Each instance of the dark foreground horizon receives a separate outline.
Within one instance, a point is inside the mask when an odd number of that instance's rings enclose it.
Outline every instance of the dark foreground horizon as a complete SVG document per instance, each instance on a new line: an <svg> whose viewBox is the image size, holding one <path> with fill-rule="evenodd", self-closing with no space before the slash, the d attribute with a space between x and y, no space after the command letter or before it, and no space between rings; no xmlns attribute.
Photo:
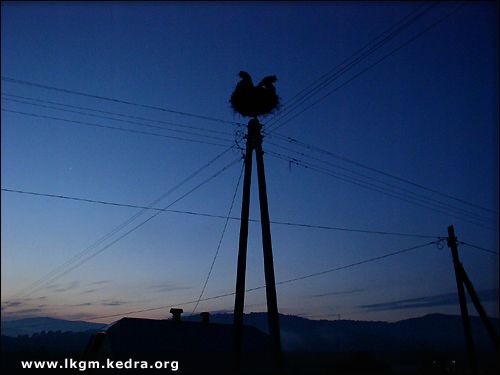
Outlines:
<svg viewBox="0 0 500 375"><path fill-rule="evenodd" d="M21 361L38 360L56 360L61 365L72 363L73 368L53 370L53 372L111 374L118 373L227 374L234 373L233 358L231 350L232 314L213 314L208 322L200 321L198 317L190 317L177 321L170 319L161 320L134 318L124 318L107 328L85 330L78 332L45 331L28 335L14 337L3 334L7 329L2 328L2 369L12 373L25 373L31 370L21 369ZM429 314L424 316L391 323L344 320L313 320L287 315L280 316L283 351L282 360L283 374L469 374L467 359L460 316L439 314ZM241 373L277 373L273 354L269 351L265 312L245 314L244 350L241 365ZM493 374L499 370L497 355L477 317L472 317L471 321L479 366L476 373ZM100 361L101 366L108 365L107 369L90 369L89 361ZM150 368L162 360L163 369ZM498 318L492 321L498 328Z"/></svg>

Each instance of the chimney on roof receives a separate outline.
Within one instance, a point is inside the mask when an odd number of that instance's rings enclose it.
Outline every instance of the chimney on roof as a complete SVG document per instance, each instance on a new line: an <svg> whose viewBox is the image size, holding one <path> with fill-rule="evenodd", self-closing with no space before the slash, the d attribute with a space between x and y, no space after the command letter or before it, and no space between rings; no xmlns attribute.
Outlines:
<svg viewBox="0 0 500 375"><path fill-rule="evenodd" d="M181 314L183 313L183 309L179 308L172 308L171 307L170 312L172 315L172 320L177 321L181 321Z"/></svg>
<svg viewBox="0 0 500 375"><path fill-rule="evenodd" d="M209 319L210 313L208 312L204 312L200 313L202 323L208 324L209 323Z"/></svg>

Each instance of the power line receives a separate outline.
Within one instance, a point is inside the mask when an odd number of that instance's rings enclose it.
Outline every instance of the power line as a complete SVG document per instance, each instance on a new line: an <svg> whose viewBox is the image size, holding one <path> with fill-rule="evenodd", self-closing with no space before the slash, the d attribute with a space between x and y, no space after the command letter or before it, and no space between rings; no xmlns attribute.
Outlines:
<svg viewBox="0 0 500 375"><path fill-rule="evenodd" d="M334 68L315 81L316 84L308 85L313 87L309 90L303 89L301 92L308 91L303 95L296 95L294 98L298 96L298 100L289 100L292 102L286 106L293 106L293 108L277 118L273 118L267 125L272 126L281 121L289 114L294 111L318 92L330 85L345 73L389 42L418 19L433 8L438 3L434 2L422 10L418 9L414 10L404 17L396 24L383 32L382 33ZM337 68L341 68L339 71L335 72ZM355 58L359 53L361 55ZM381 38L382 40L375 42ZM327 78L323 81L321 80Z"/></svg>
<svg viewBox="0 0 500 375"><path fill-rule="evenodd" d="M494 231L496 231L496 229L482 224L474 219L462 214L462 215L444 210L439 207L433 206L419 198L411 197L377 185L348 176L337 173L325 168L316 166L306 162L277 153L268 150L268 154L273 157L284 160L295 165L318 172L323 174L367 189L381 193L390 197L398 199L412 204L421 207L437 212L448 215L478 226Z"/></svg>
<svg viewBox="0 0 500 375"><path fill-rule="evenodd" d="M183 185L207 168L233 148L232 146L216 156L208 162L196 170L180 182L161 195L153 201L146 207L136 207L142 209L140 211L98 239L94 243L78 253L74 256L58 267L54 269L43 277L22 290L21 294L31 289L59 272L67 266L81 258L87 253L98 246L119 231L131 223L143 214L155 204L159 202L174 192ZM80 198L57 196L52 196L55 197L76 200L91 201ZM30 194L35 195L40 194L30 192Z"/></svg>
<svg viewBox="0 0 500 375"><path fill-rule="evenodd" d="M87 253L98 246L116 233L130 224L153 206L174 192L203 171L208 168L220 158L235 147L231 146L203 165L167 191L154 200L146 207L136 207L142 209L140 211L129 218L101 237L92 244L81 251L64 263L51 271L43 277L22 290L18 296L32 289L49 278L58 273L67 266L81 258ZM84 200L83 198L65 197L63 199ZM31 193L33 195L40 193Z"/></svg>
<svg viewBox="0 0 500 375"><path fill-rule="evenodd" d="M276 136L289 143L294 144L312 151L315 151L356 166L382 175L413 186L439 195L472 207L495 214L499 214L497 211L487 208L481 206L476 204L437 190L427 187L423 185L381 170L356 161L321 148L317 146L308 144L297 140L294 138L281 135L275 133L272 137Z"/></svg>
<svg viewBox="0 0 500 375"><path fill-rule="evenodd" d="M270 156L293 163L304 168L312 170L358 186L360 186L370 190L379 192L385 195L419 206L451 216L456 217L462 220L487 229L495 231L497 229L489 227L475 221L463 217L456 214L423 204L422 204L420 199L411 197L410 198L388 189L373 184L368 182L359 180L349 176L339 174L331 171L325 168L316 166L306 162L278 153L271 151L266 151ZM413 201L417 199L417 202Z"/></svg>
<svg viewBox="0 0 500 375"><path fill-rule="evenodd" d="M150 210L166 212L177 213L183 213L192 215L212 217L221 218L225 218L225 216L191 211L186 211L170 209L166 209L148 206L144 206L124 203L115 202L99 200L56 194L41 193L29 191L13 189L5 188L1 188L1 191L44 197L54 198L91 203L121 207L132 208L137 208L145 210Z"/></svg>
<svg viewBox="0 0 500 375"><path fill-rule="evenodd" d="M413 14L416 11L414 10L408 14L404 17L395 25L386 30L371 40L366 44L350 56L342 61L341 63L337 65L332 69L325 73L313 82L300 91L287 101L284 105L291 105L297 97L301 97L301 94L311 89L311 90L318 86L318 83L321 83L324 78L326 79L329 75L333 73L340 67L345 64L349 62L350 59L359 54L364 50L374 43L380 38L384 35L389 33L392 29L401 23Z"/></svg>
<svg viewBox="0 0 500 375"><path fill-rule="evenodd" d="M152 136L185 141L224 147L228 144L224 144L201 140L187 138L175 136L156 133L124 128L87 122L56 117L37 114L19 111L10 110L2 108L1 111L18 114L39 118L41 118L59 121L73 123L84 126L101 128L119 131Z"/></svg>
<svg viewBox="0 0 500 375"><path fill-rule="evenodd" d="M82 260L68 269L58 275L55 276L43 284L39 286L26 295L30 295L38 290L62 277L85 263L96 256L100 254L112 246L144 225L151 220L158 216L162 211L158 211L147 219L143 221L114 240L110 243L106 245L102 248ZM164 208L168 208L196 190L216 177L239 161L241 160L238 158L228 164L220 170L211 176L200 183L183 195L175 200Z"/></svg>
<svg viewBox="0 0 500 375"><path fill-rule="evenodd" d="M449 214L447 211L443 211L437 208L419 203L416 202L422 202L422 198L409 197L403 194L390 189L379 186L372 183L355 178L347 175L332 171L332 170L309 163L297 158L292 157L283 154L268 150L267 152L270 156L287 161L301 167L315 171L355 185L363 187L370 190L379 192L386 195L423 207L434 210L438 212ZM423 203L429 204L424 201Z"/></svg>
<svg viewBox="0 0 500 375"><path fill-rule="evenodd" d="M457 243L471 247L484 252L492 254L498 257L499 255L499 253L495 251L488 249L475 245L470 244L462 241L461 241Z"/></svg>
<svg viewBox="0 0 500 375"><path fill-rule="evenodd" d="M277 224L281 225L302 227L307 228L320 229L350 232L369 234L382 235L387 235L404 237L421 238L440 238L439 236L435 236L419 234L415 234L396 232L379 231L371 230L367 230L354 228L338 227L320 225L316 225L297 223L277 221L274 220L269 222L272 224ZM257 221L255 220L249 220L252 221Z"/></svg>
<svg viewBox="0 0 500 375"><path fill-rule="evenodd" d="M403 249L390 253L375 257L374 257L347 265L329 269L290 279L283 281L277 283L277 285L285 284L318 276L333 272L350 268L360 265L376 261L411 251L428 246L428 245L435 244L437 241L430 242Z"/></svg>
<svg viewBox="0 0 500 375"><path fill-rule="evenodd" d="M56 105L71 108L90 111L98 113L123 117L137 120L148 121L167 125L174 126L207 132L225 135L231 135L233 134L228 132L212 129L208 129L200 127L190 125L182 124L175 122L160 120L131 115L115 112L100 110L92 108L72 105L65 103L44 100L36 98L17 95L10 94L5 92L1 94L4 96L33 101L43 103Z"/></svg>
<svg viewBox="0 0 500 375"><path fill-rule="evenodd" d="M226 218L222 232L218 243L217 248L210 266L209 271L205 280L199 297L196 304L191 313L193 316L195 312L204 293L212 272L222 243L227 227L230 217L234 204L236 196L241 180L243 173L244 167L243 163L238 180L236 186L231 202L227 217Z"/></svg>
<svg viewBox="0 0 500 375"><path fill-rule="evenodd" d="M385 181L374 178L345 167L334 164L330 162L304 153L287 147L282 146L273 142L268 142L268 144L297 154L310 159L315 160L334 168L343 170L366 179L373 181L410 194L422 200L431 202L437 204L437 205L456 212L473 217L478 220L489 222L492 222L491 218L484 217L479 214L469 211L463 208L457 207L445 202L419 194L413 191L400 186L394 185Z"/></svg>
<svg viewBox="0 0 500 375"><path fill-rule="evenodd" d="M107 116L99 115L72 110L55 107L41 104L33 103L26 101L8 98L4 98L4 100L34 106L41 108L51 109L61 111L103 119L121 122L149 128L160 129L166 131L174 132L179 133L186 134L194 136L201 137L223 141L232 141L226 138L222 138L218 136L203 134L185 130L171 129L162 126L147 124L141 122L119 119Z"/></svg>
<svg viewBox="0 0 500 375"><path fill-rule="evenodd" d="M41 84L29 81L16 79L5 76L1 76L1 80L8 82L40 88L76 95L123 104L165 112L212 121L229 124L240 124L233 121L229 121L213 117L184 112L161 107L127 101L125 100L108 97L86 93L78 91L55 87L53 86Z"/></svg>
<svg viewBox="0 0 500 375"><path fill-rule="evenodd" d="M222 219L228 218L227 216L191 211L187 211L170 209L166 209L149 206L144 206L122 203L67 196L65 195L41 193L28 191L4 188L1 188L1 191L37 196L38 196L85 202L90 203L108 205L120 207L137 208L144 210L152 210L166 212L185 214L196 216L208 217ZM276 225L299 227L314 229L339 231L380 235L386 235L416 238L440 238L442 237L420 234L404 233L362 229L322 225L272 220L269 223ZM240 217L229 216L230 220L234 220L241 221ZM249 219L249 222L260 223L260 220L254 219Z"/></svg>
<svg viewBox="0 0 500 375"><path fill-rule="evenodd" d="M360 261L342 266L321 271L277 282L276 285L282 285L310 278L319 276L338 271L377 261L425 247L436 243L436 241L430 242L403 249L379 256L370 258ZM197 302L197 300L193 300L187 302L152 308L131 311L115 314L100 316L88 319L89 320L93 320L134 314L138 313L154 311L163 309L167 309L172 307L193 304ZM235 291L202 299L199 301L205 301L212 300L235 295ZM246 292L250 292L266 288L265 284L257 287L250 288L244 291Z"/></svg>
<svg viewBox="0 0 500 375"><path fill-rule="evenodd" d="M284 125L288 123L295 118L313 106L319 103L325 99L329 96L348 84L372 68L379 64L392 55L408 45L433 28L458 11L465 3L465 2L459 4L455 9L437 20L420 32L416 34L405 42L400 45L387 54L356 74L352 77L318 99L306 107L284 122L276 126L271 130L266 133L271 134Z"/></svg>

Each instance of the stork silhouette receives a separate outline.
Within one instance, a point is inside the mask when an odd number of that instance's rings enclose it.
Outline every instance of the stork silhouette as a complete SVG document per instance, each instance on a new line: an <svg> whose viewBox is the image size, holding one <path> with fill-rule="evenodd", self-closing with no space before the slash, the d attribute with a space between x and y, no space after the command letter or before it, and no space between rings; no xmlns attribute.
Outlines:
<svg viewBox="0 0 500 375"><path fill-rule="evenodd" d="M251 76L246 71L240 71L238 75L241 79L236 86L230 100L233 110L245 117L256 117L272 113L279 105L279 97L277 96L274 84L278 79L275 75L264 77L257 86L254 86Z"/></svg>

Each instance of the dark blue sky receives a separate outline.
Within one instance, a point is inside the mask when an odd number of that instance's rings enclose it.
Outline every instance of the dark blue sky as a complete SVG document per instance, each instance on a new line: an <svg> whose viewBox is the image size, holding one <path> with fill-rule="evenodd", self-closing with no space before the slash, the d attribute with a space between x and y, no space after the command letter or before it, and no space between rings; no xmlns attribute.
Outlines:
<svg viewBox="0 0 500 375"><path fill-rule="evenodd" d="M241 69L249 72L256 82L270 73L279 77L276 87L284 105L277 117L293 109L280 128L264 139L271 220L380 231L445 236L447 225L454 224L459 239L498 252L498 99L498 6L496 2L465 3L445 2L431 7L429 2L213 3L43 3L2 2L2 76L71 90L235 122L247 122L231 110L228 101ZM20 292L68 261L140 210L24 195L3 191L2 196L2 312L5 317L44 315L85 319L195 300L199 295L225 224L221 219L165 212L79 267L27 296ZM61 195L146 206L234 143L237 125L144 108L15 83L4 79L2 85L2 188ZM449 250L433 246L277 287L280 312L306 316L342 314L343 318L393 320L432 312L459 313L458 305L448 297L456 290ZM427 242L433 239L377 235L275 225L272 229L277 281L285 280L349 264ZM303 104L286 107L287 101L403 18L426 7L430 8L394 37ZM227 216L241 168L241 161L170 208ZM465 267L478 290L484 291L486 311L498 317L498 301L490 291L498 289L498 257L467 246L459 248ZM234 291L239 222L230 219L204 298ZM83 110L38 102L34 99L186 125L172 129L197 133L190 135L48 108ZM259 224L250 224L247 287L263 285L263 266ZM233 148L183 187L154 206L163 208L242 154ZM282 139L288 136L356 162L474 204L468 205ZM198 311L233 310L232 296L199 303ZM80 122L123 128L217 143L221 146L84 125ZM265 311L265 292L261 290L247 294L246 311ZM276 152L329 170L327 174L279 159ZM91 250L97 251L150 216L151 211ZM259 218L257 188L253 185L251 217ZM447 17L400 50L389 53L450 13ZM164 318L169 309L158 309L138 315ZM323 100L292 119L292 115L331 91ZM240 216L241 185L231 215ZM362 180L364 187L338 178L335 173ZM389 57L339 88L344 83L385 56ZM424 196L426 207L406 202ZM400 307L407 300L426 302ZM275 122L272 116L262 119L263 124ZM62 121L39 116L62 118L81 123ZM391 190L392 196L380 192L380 187ZM135 120L157 126L166 124ZM394 185L401 189L394 198Z"/></svg>

